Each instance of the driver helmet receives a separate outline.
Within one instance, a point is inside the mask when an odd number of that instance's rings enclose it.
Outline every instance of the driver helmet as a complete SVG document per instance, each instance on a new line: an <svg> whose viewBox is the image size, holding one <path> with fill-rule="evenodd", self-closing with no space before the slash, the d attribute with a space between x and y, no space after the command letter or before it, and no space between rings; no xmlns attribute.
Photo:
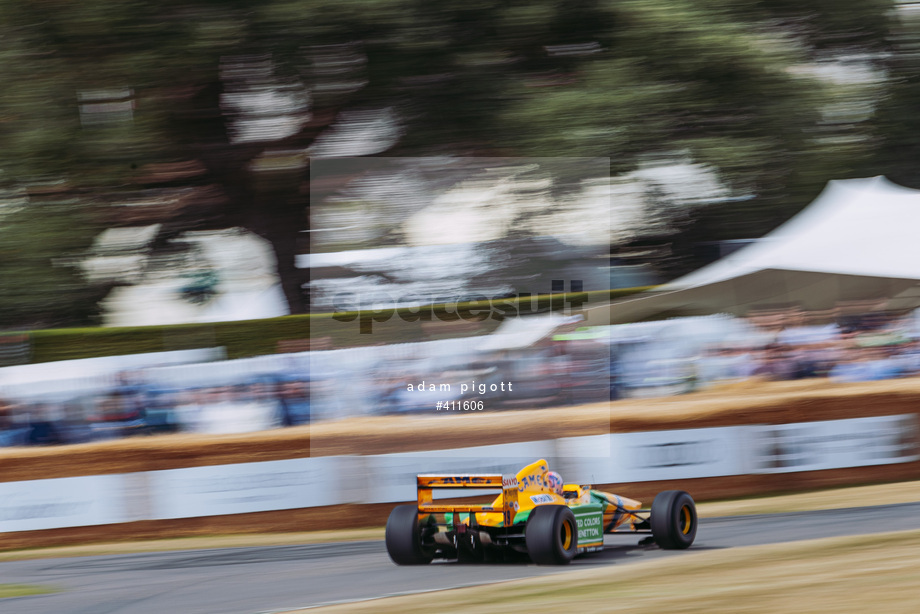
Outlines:
<svg viewBox="0 0 920 614"><path fill-rule="evenodd" d="M561 496L563 495L564 482L560 474L554 471L550 471L545 474L545 482L548 488L555 492L557 494Z"/></svg>

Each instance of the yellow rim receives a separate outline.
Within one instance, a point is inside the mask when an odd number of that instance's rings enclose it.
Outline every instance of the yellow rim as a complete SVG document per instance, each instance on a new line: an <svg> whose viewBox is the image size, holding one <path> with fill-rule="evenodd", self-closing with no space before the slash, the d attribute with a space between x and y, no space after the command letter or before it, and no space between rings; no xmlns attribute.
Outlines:
<svg viewBox="0 0 920 614"><path fill-rule="evenodd" d="M689 506L683 506L681 510L681 530L684 535L689 534L692 526L692 517L691 512Z"/></svg>
<svg viewBox="0 0 920 614"><path fill-rule="evenodd" d="M562 544L564 550L568 550L572 547L573 534L573 530L570 521L564 521L562 527Z"/></svg>

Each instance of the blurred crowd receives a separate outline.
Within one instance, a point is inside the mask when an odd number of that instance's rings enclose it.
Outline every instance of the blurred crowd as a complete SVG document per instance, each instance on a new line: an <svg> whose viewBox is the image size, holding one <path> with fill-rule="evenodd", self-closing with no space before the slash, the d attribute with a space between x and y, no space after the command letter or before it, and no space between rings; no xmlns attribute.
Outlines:
<svg viewBox="0 0 920 614"><path fill-rule="evenodd" d="M0 446L63 444L115 439L128 436L178 432L211 433L245 432L310 423L309 381L305 379L261 379L244 384L200 387L175 390L165 390L126 381L126 374L120 374L121 383L105 394L63 402L12 403L0 401Z"/></svg>
<svg viewBox="0 0 920 614"><path fill-rule="evenodd" d="M695 362L697 385L703 387L722 381L757 377L768 380L789 380L819 377L828 377L841 382L873 381L920 374L920 342L915 315L903 316L882 311L869 314L845 317L835 322L816 325L793 321L793 325L783 325L784 319L771 323L758 322L760 345L746 345L733 342L712 345L705 350Z"/></svg>
<svg viewBox="0 0 920 614"><path fill-rule="evenodd" d="M77 443L159 433L241 433L365 415L434 413L438 402L480 401L484 410L556 406L678 394L752 378L767 380L827 378L843 382L868 381L920 375L920 315L877 312L814 322L804 313L786 312L737 318L721 315L601 327L558 326L541 331L525 343L513 342L515 335L442 340L408 344L275 355L242 360L146 367L114 372L104 385L63 394L60 385L51 397L39 392L56 388L42 381L29 385L40 394L25 396L0 389L0 446Z"/></svg>

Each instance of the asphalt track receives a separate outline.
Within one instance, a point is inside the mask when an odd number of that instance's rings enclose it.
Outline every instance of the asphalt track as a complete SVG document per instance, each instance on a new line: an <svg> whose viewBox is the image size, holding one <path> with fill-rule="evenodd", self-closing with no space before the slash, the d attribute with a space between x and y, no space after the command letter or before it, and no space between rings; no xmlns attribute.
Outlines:
<svg viewBox="0 0 920 614"><path fill-rule="evenodd" d="M694 546L688 551L663 551L654 546L637 546L637 536L607 536L605 551L577 559L566 568L525 565L463 565L447 562L421 567L399 567L390 562L381 541L328 544L235 548L35 560L0 563L0 583L46 584L62 590L58 593L0 600L0 613L32 614L249 614L273 612L337 602L369 599L383 596L481 584L608 565L621 565L668 556L686 556L690 565L694 551L920 528L920 503L823 511L702 519Z"/></svg>

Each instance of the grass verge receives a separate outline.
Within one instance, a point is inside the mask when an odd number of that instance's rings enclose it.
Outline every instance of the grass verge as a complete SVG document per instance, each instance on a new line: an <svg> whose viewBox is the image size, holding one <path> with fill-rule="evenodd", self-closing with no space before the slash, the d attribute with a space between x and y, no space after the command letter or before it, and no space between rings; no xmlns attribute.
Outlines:
<svg viewBox="0 0 920 614"><path fill-rule="evenodd" d="M0 584L0 599L52 593L57 591L48 587L33 585L11 584Z"/></svg>
<svg viewBox="0 0 920 614"><path fill-rule="evenodd" d="M710 517L792 512L799 512L920 502L920 481L911 481L828 489L811 492L747 498L739 500L704 502L698 504L698 512L701 517Z"/></svg>

